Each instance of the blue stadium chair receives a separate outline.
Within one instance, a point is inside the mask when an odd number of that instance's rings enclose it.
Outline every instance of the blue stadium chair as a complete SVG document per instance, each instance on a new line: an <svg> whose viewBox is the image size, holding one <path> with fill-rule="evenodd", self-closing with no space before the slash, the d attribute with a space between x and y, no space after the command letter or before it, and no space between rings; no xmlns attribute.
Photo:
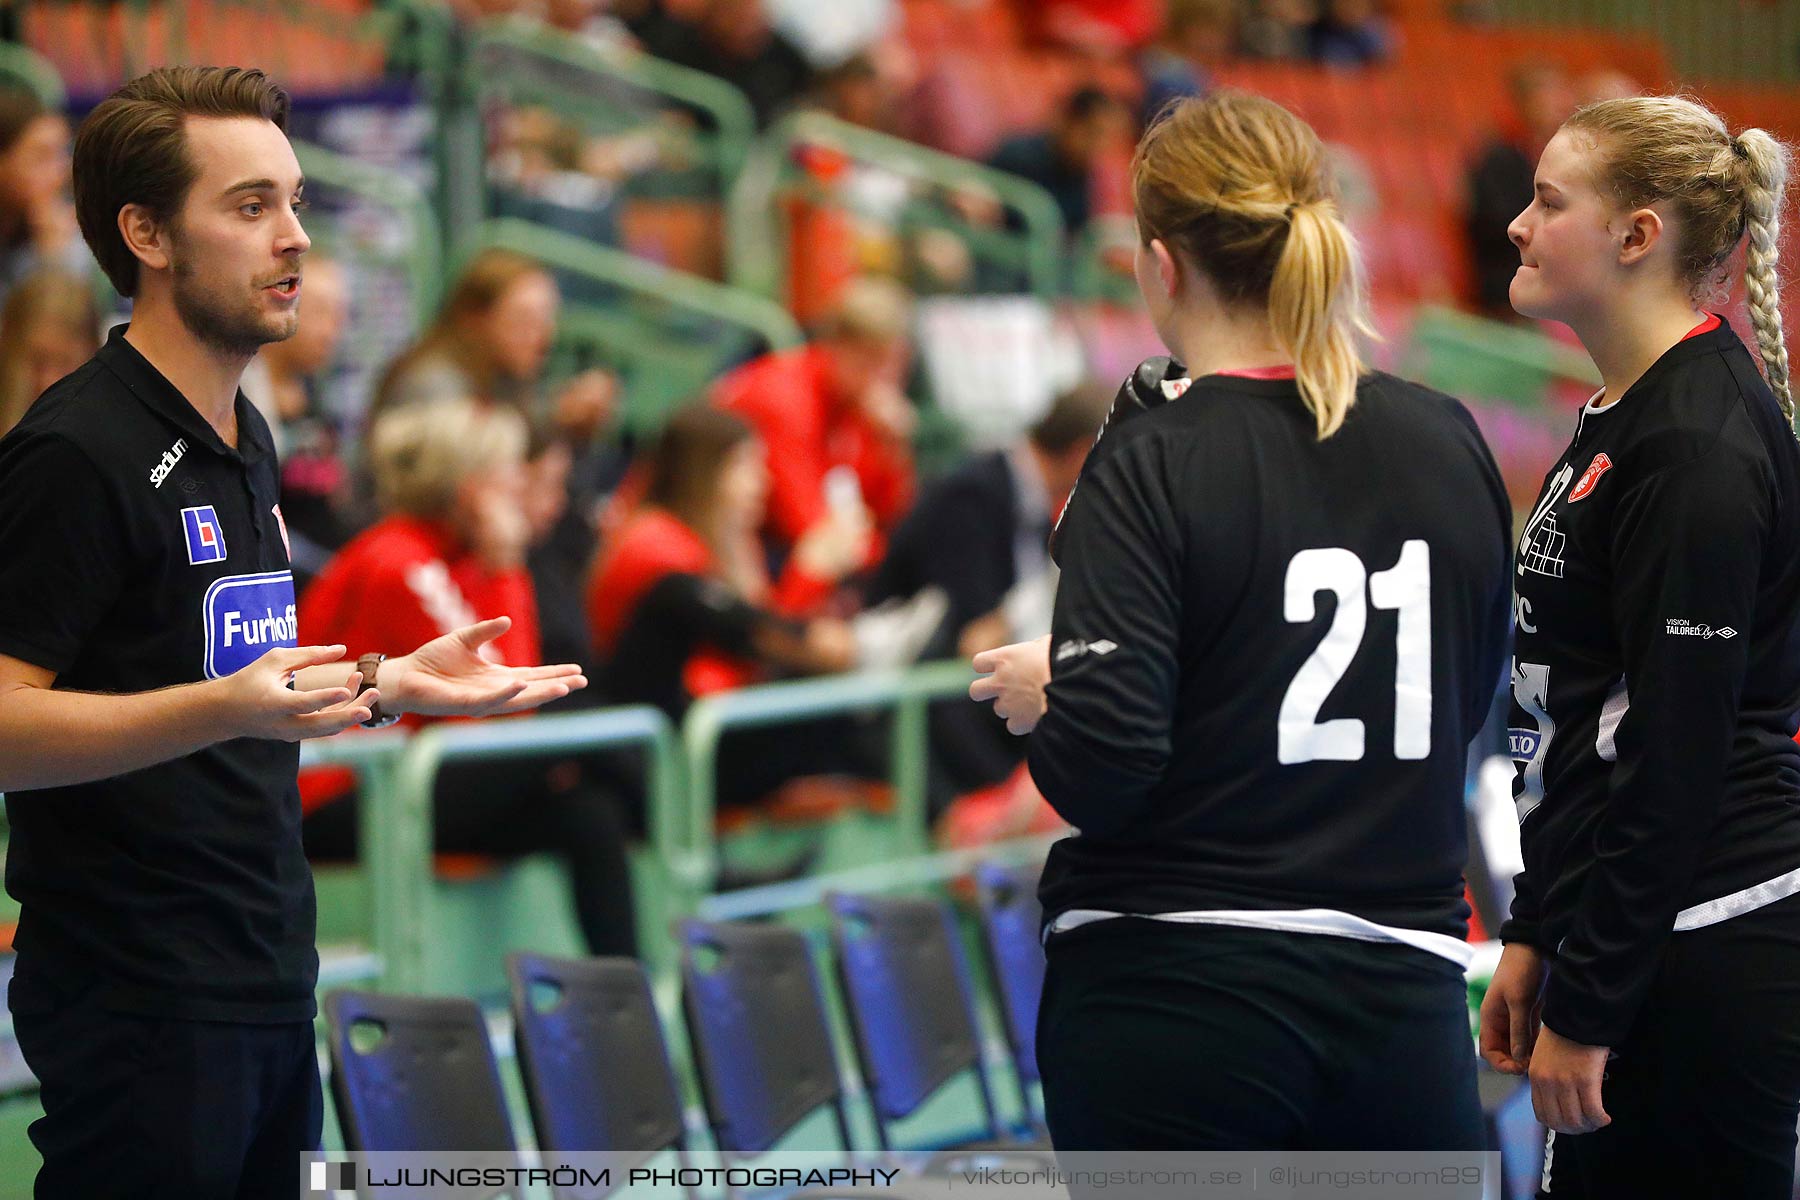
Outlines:
<svg viewBox="0 0 1800 1200"><path fill-rule="evenodd" d="M843 1088L833 1049L827 1013L807 941L800 932L783 926L686 920L679 926L685 1013L704 1103L720 1154L729 1164L770 1150L807 1117L830 1104L846 1155L853 1145Z"/></svg>
<svg viewBox="0 0 1800 1200"><path fill-rule="evenodd" d="M517 1054L537 1143L549 1164L558 1153L620 1152L628 1155L611 1164L615 1180L661 1151L673 1149L683 1167L687 1166L687 1140L680 1095L644 966L630 958L567 959L517 952L506 956ZM557 1200L598 1200L617 1189L559 1190Z"/></svg>
<svg viewBox="0 0 1800 1200"><path fill-rule="evenodd" d="M1040 938L1041 910L1036 894L1042 866L1036 863L1013 866L988 863L979 865L974 873L981 928L1026 1111L1041 1128L1041 1114L1036 1114L1031 1099L1031 1087L1040 1081L1035 1052L1035 1032L1045 970L1045 956Z"/></svg>
<svg viewBox="0 0 1800 1200"><path fill-rule="evenodd" d="M912 1115L952 1080L972 1073L986 1121L985 1140L959 1143L956 1150L1020 1150L1019 1143L1008 1138L995 1105L984 1058L969 973L951 910L939 899L829 893L826 899L838 972L863 1076L871 1097L877 1139L884 1153L893 1150L891 1124Z"/></svg>
<svg viewBox="0 0 1800 1200"><path fill-rule="evenodd" d="M518 1163L500 1078L482 1012L473 1001L458 997L405 997L339 989L326 996L332 1092L347 1150L366 1152L414 1152L437 1151L492 1152L480 1165L514 1168Z"/></svg>

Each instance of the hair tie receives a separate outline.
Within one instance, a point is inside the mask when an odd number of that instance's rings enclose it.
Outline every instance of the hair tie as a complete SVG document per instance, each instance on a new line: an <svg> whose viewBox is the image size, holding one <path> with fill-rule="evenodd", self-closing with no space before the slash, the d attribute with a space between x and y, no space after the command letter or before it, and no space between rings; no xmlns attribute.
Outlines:
<svg viewBox="0 0 1800 1200"><path fill-rule="evenodd" d="M1731 148L1738 158L1748 161L1749 153L1747 148L1740 137L1734 136L1730 138L1730 144Z"/></svg>
<svg viewBox="0 0 1800 1200"><path fill-rule="evenodd" d="M1284 217L1287 221L1291 222L1293 216L1297 209L1300 207L1298 203L1290 203L1285 207Z"/></svg>

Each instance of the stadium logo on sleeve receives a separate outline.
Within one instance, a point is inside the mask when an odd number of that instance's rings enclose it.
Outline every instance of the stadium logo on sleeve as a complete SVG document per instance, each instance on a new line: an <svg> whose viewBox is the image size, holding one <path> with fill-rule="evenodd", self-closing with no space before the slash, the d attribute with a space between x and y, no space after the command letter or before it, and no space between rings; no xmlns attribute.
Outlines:
<svg viewBox="0 0 1800 1200"><path fill-rule="evenodd" d="M1569 494L1569 499L1571 503L1581 500L1593 491L1604 474L1613 467L1613 463L1605 453L1600 453L1595 456Z"/></svg>
<svg viewBox="0 0 1800 1200"><path fill-rule="evenodd" d="M222 577L209 586L202 604L205 639L204 673L207 678L219 678L233 674L276 646L293 647L297 645L297 612L291 572L283 571Z"/></svg>
<svg viewBox="0 0 1800 1200"><path fill-rule="evenodd" d="M1055 661L1059 663L1070 659L1084 656L1091 653L1098 656L1104 656L1119 648L1116 643L1105 638L1091 642L1080 639L1071 639L1063 642L1056 648Z"/></svg>
<svg viewBox="0 0 1800 1200"><path fill-rule="evenodd" d="M226 548L221 525L212 505L181 509L189 564L194 565L223 561L226 556Z"/></svg>

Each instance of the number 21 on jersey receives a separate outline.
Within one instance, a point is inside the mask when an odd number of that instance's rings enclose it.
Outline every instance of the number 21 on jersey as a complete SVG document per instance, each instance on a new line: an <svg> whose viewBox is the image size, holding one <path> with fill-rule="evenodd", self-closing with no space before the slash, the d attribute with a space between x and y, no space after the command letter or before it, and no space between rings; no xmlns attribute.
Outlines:
<svg viewBox="0 0 1800 1200"><path fill-rule="evenodd" d="M1278 761L1284 765L1318 761L1360 761L1365 755L1364 721L1350 717L1318 721L1318 712L1354 660L1364 639L1368 606L1397 611L1394 746L1396 759L1421 760L1430 754L1432 711L1430 573L1429 547L1423 539L1406 540L1394 567L1370 575L1360 557L1346 548L1319 548L1300 551L1289 563L1284 584L1284 616L1289 623L1307 623L1316 619L1318 592L1334 592L1337 604L1327 633L1288 685L1278 715Z"/></svg>

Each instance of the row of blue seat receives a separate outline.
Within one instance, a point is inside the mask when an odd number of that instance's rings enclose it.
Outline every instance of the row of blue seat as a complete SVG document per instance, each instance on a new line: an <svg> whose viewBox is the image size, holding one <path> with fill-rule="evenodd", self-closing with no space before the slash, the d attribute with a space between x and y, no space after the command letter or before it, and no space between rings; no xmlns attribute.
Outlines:
<svg viewBox="0 0 1800 1200"><path fill-rule="evenodd" d="M881 1150L896 1149L890 1131L952 1080L972 1071L988 1125L981 1139L960 1149L1025 1151L1046 1146L1030 1093L1038 1075L1032 1041L1043 974L1036 885L1039 867L985 865L975 870L976 910L1026 1117L1022 1125L1003 1121L991 1087L970 974L953 911L941 897L827 896L836 971ZM806 934L778 923L687 921L680 924L684 1022L714 1143L726 1163L740 1162L773 1148L805 1118L831 1105L847 1152L852 1148L847 1090L840 1076L825 999ZM688 1147L679 1089L645 969L632 958L566 959L515 952L507 960L516 1053L537 1145L543 1153L675 1151L685 1159ZM333 1096L348 1150L355 1151L484 1151L510 1166L517 1150L482 1010L465 997L409 997L339 989L326 995Z"/></svg>

